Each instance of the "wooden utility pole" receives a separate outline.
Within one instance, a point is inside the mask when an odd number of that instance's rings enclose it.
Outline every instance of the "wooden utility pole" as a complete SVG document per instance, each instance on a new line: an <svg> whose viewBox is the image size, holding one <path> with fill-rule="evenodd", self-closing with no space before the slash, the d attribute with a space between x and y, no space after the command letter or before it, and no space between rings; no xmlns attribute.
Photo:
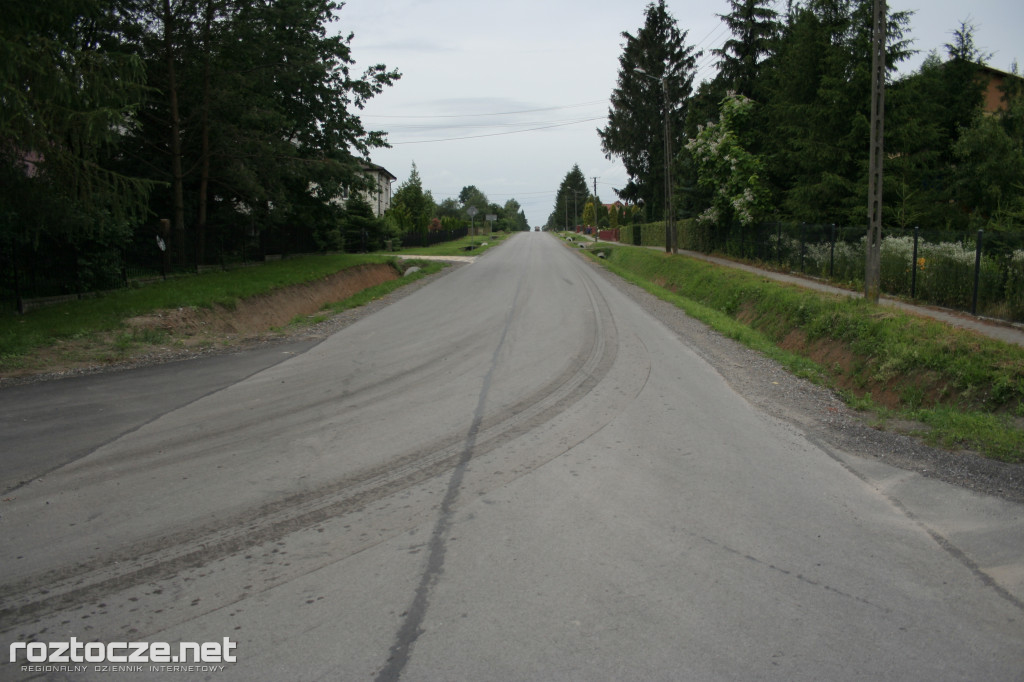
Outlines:
<svg viewBox="0 0 1024 682"><path fill-rule="evenodd" d="M866 244L865 297L876 304L880 296L880 258L882 234L883 176L884 148L884 98L886 67L886 45L885 0L873 0L872 81L869 168L868 228Z"/></svg>
<svg viewBox="0 0 1024 682"><path fill-rule="evenodd" d="M169 145L171 156L171 162L173 221L173 237L177 255L181 264L187 263L185 239L181 127L176 76L176 52L174 42L174 17L170 0L164 0L162 6L164 53L168 77L167 84L170 123L169 138Z"/></svg>
<svg viewBox="0 0 1024 682"><path fill-rule="evenodd" d="M670 106L667 80L664 75L661 79L664 109L663 114L665 161L665 191L666 197L665 218L666 242L666 252L676 254L677 250L672 192L673 188L671 168L672 164L672 146L669 113Z"/></svg>

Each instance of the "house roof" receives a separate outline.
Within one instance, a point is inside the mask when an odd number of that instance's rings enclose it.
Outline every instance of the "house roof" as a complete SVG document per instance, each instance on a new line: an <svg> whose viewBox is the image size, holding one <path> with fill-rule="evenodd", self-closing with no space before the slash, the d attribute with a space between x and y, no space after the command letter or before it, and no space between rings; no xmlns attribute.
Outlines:
<svg viewBox="0 0 1024 682"><path fill-rule="evenodd" d="M373 163L364 161L361 164L364 170L383 175L393 181L397 180L397 176L395 176L383 167Z"/></svg>

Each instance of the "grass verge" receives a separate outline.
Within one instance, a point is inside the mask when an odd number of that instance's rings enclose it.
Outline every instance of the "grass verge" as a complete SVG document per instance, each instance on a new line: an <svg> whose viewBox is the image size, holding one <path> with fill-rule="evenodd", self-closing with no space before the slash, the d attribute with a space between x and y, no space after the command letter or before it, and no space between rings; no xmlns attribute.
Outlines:
<svg viewBox="0 0 1024 682"><path fill-rule="evenodd" d="M94 298L68 302L32 311L22 316L9 311L0 315L0 368L17 368L21 357L35 349L51 346L61 341L87 338L105 332L118 332L114 342L115 348L125 349L164 340L156 330L124 330L124 320L158 310L186 307L208 308L219 305L231 308L240 300L287 287L312 281L361 264L394 262L394 258L382 255L329 254L295 257L263 265L222 272L214 272L157 282L140 287L109 292ZM364 291L339 305L355 307L439 269L439 264L420 262L421 272Z"/></svg>
<svg viewBox="0 0 1024 682"><path fill-rule="evenodd" d="M495 246L509 235L497 232L486 236L469 236L456 240L425 247L413 247L401 249L393 253L405 255L456 256L476 256Z"/></svg>
<svg viewBox="0 0 1024 682"><path fill-rule="evenodd" d="M604 252L602 262L608 269L678 307L721 333L773 358L798 375L837 390L853 408L876 411L882 424L889 418L919 422L923 425L919 434L929 442L949 448L967 448L1001 461L1024 463L1024 348L996 341L928 319L870 305L862 300L823 294L771 281L755 274L646 249L602 245L587 251L592 256Z"/></svg>

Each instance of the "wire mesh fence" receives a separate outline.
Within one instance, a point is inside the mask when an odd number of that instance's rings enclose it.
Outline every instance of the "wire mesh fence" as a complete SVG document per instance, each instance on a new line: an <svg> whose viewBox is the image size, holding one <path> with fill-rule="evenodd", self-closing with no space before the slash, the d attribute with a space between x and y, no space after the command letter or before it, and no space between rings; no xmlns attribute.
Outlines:
<svg viewBox="0 0 1024 682"><path fill-rule="evenodd" d="M881 290L885 294L1015 322L1024 322L1024 233L985 231L970 233L910 228L884 230L881 248ZM790 222L766 222L751 226L732 225L707 229L691 219L679 221L677 242L682 249L719 253L728 257L762 263L783 270L828 280L857 289L863 289L865 272L866 227ZM622 229L622 242L656 246L664 244L664 223L651 223Z"/></svg>

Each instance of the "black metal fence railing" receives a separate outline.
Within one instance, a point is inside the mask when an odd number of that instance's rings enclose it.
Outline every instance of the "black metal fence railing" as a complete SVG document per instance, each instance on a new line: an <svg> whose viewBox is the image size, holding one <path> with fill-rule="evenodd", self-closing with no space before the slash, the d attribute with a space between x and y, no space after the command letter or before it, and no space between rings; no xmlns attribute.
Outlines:
<svg viewBox="0 0 1024 682"><path fill-rule="evenodd" d="M887 229L881 245L881 290L885 293L987 316L1024 322L1024 234L980 231L971 234L914 229ZM866 254L866 229L847 226L776 222L745 229L737 225L713 234L712 249L729 256L771 263L791 271L857 286L863 286Z"/></svg>
<svg viewBox="0 0 1024 682"><path fill-rule="evenodd" d="M883 293L1009 321L1024 322L1024 233L990 231L970 233L911 228L884 230L881 248L881 289ZM788 271L829 280L859 289L863 287L866 253L866 227L786 222L767 222L752 226L704 227L691 218L677 222L679 248L690 250L719 253L728 257L760 262ZM664 223L648 223L622 229L622 241L652 246L664 245Z"/></svg>

